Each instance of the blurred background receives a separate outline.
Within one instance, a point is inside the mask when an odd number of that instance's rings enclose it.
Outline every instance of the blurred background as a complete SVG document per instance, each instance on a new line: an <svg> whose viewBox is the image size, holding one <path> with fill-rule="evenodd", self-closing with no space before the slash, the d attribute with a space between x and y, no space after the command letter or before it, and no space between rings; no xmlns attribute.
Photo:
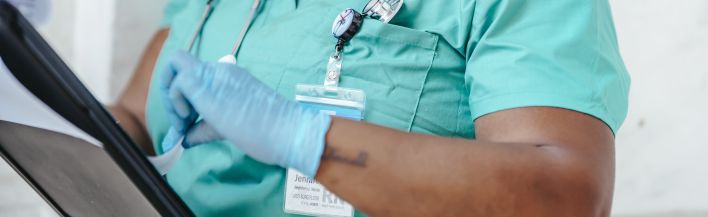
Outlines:
<svg viewBox="0 0 708 217"><path fill-rule="evenodd" d="M708 127L708 34L708 0L661 1L657 0L611 0L621 50L633 80L630 96L629 115L617 137L617 169L613 217L708 217ZM145 45L157 28L165 0L53 0L53 12L48 24L39 29L42 33L101 101L108 103L114 101L130 77ZM42 200L4 161L0 161L0 216L56 216Z"/></svg>

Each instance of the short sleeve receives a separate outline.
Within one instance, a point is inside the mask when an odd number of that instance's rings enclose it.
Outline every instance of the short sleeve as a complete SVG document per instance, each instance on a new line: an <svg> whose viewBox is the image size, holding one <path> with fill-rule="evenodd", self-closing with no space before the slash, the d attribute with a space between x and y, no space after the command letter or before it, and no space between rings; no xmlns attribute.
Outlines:
<svg viewBox="0 0 708 217"><path fill-rule="evenodd" d="M185 8L188 2L188 0L168 0L168 2L163 9L163 17L161 21L160 22L160 27L170 27L176 14L177 14Z"/></svg>
<svg viewBox="0 0 708 217"><path fill-rule="evenodd" d="M467 65L465 75L466 84L470 87L469 103L471 112L474 119L493 112L514 108L534 106L559 107L591 115L603 121L616 133L626 116L630 80L619 52L608 0L589 0L583 1L565 0L543 1L507 0L477 0L475 7L470 37L467 47Z"/></svg>

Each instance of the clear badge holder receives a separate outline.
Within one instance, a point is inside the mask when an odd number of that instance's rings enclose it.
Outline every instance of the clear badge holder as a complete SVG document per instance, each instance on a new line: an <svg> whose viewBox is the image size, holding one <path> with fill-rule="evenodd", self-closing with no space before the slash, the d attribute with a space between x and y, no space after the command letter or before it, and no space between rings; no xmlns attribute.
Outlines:
<svg viewBox="0 0 708 217"><path fill-rule="evenodd" d="M337 87L333 88L315 85L300 84L296 86L296 99L304 108L319 110L319 111L330 115L359 121L364 119L363 115L365 107L365 95L363 91L355 89L341 88Z"/></svg>
<svg viewBox="0 0 708 217"><path fill-rule="evenodd" d="M359 121L364 119L364 112L366 104L366 95L364 91L356 89L338 87L341 67L341 57L337 54L330 57L324 85L320 85L298 84L296 87L295 98L304 108L313 109L327 113L334 116L346 118Z"/></svg>
<svg viewBox="0 0 708 217"><path fill-rule="evenodd" d="M296 84L295 99L302 106L307 109L312 109L330 115L359 121L364 119L364 112L366 105L366 96L364 91L356 89L338 87L341 65L341 58L337 51L329 60L324 85ZM353 216L354 212L353 206L340 198L310 177L308 177L298 171L288 168L286 177L284 210L286 213L307 215L312 216L326 216L349 217Z"/></svg>

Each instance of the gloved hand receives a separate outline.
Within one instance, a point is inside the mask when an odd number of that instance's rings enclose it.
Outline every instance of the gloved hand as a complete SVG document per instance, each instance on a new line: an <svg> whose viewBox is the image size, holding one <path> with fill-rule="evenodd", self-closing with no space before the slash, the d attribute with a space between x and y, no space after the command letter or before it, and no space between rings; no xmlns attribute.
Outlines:
<svg viewBox="0 0 708 217"><path fill-rule="evenodd" d="M280 96L273 90L252 76L248 71L231 64L201 62L186 52L178 52L171 60L161 80L168 111L175 130L186 135L184 146L188 148L209 141L226 139L252 158L267 164L273 164L288 168L293 168L313 178L318 168L324 147L325 136L329 128L331 120L330 116L318 111L304 109L299 105ZM190 126L199 115L202 119L196 125Z"/></svg>

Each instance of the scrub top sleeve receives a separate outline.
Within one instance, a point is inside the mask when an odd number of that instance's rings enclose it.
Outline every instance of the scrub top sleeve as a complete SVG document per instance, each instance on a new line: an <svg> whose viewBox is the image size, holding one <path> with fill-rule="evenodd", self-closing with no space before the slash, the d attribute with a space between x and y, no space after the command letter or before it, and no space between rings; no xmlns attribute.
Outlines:
<svg viewBox="0 0 708 217"><path fill-rule="evenodd" d="M177 14L182 10L184 9L188 2L188 0L169 0L163 9L163 17L159 25L162 28L167 28L171 26L174 18L176 14Z"/></svg>
<svg viewBox="0 0 708 217"><path fill-rule="evenodd" d="M514 108L534 106L543 106L564 108L591 115L603 121L616 133L626 116L629 84L629 77L618 50L615 32L610 10L608 0L593 0L581 1L567 0L545 1L492 0L476 2L470 36L466 49L467 65L464 79L470 90L469 102L473 119L497 111Z"/></svg>

